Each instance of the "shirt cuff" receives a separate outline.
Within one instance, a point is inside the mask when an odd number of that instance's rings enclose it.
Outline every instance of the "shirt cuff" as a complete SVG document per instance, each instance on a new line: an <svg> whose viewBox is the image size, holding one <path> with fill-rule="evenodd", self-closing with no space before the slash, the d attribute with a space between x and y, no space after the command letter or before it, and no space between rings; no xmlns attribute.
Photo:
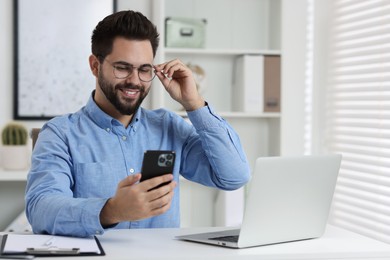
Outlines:
<svg viewBox="0 0 390 260"><path fill-rule="evenodd" d="M100 221L100 213L103 207L106 203L107 199L90 199L92 200L88 200L88 206L84 208L82 216L82 222L84 226L87 233L91 234L100 235L104 233L104 229L101 224Z"/></svg>
<svg viewBox="0 0 390 260"><path fill-rule="evenodd" d="M188 117L193 125L196 129L206 129L210 127L218 127L222 125L224 120L218 115L214 111L213 107L211 106L206 102L205 101L205 106L196 110L187 112Z"/></svg>

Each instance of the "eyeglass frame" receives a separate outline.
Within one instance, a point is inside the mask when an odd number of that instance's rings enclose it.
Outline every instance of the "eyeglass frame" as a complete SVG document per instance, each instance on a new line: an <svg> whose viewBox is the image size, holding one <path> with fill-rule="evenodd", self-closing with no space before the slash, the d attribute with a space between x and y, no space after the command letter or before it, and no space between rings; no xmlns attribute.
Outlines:
<svg viewBox="0 0 390 260"><path fill-rule="evenodd" d="M145 82L151 82L155 78L156 74L152 64L149 64L147 63L137 67L132 65L132 64L125 62L111 62L107 59L105 59L109 65L110 64L113 68L113 73L115 78L120 79L126 79L133 75L134 69L137 69L138 73L137 75L140 81ZM144 67L148 67L149 69L149 65L153 74L151 79L149 80L147 80L141 79L140 74L140 68ZM128 70L128 75L124 77L118 77L115 72L116 71L118 70L117 66L124 66L128 67L127 72Z"/></svg>

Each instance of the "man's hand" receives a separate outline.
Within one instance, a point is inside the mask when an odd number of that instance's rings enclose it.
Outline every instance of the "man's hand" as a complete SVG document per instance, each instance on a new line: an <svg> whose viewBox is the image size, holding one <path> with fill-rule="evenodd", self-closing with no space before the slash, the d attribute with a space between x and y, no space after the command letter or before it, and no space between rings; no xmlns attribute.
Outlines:
<svg viewBox="0 0 390 260"><path fill-rule="evenodd" d="M109 199L103 208L100 214L100 221L103 227L115 224L124 221L133 221L159 215L165 213L170 207L176 185L176 182L173 181L173 174L167 174L147 180L140 183L136 183L141 179L141 174L135 174L127 177L119 183L115 196ZM162 183L168 182L172 182L159 188L150 190Z"/></svg>
<svg viewBox="0 0 390 260"><path fill-rule="evenodd" d="M197 89L195 80L193 76L192 71L179 60L177 59L161 64L155 66L156 74L159 79L165 88L172 98L178 102L188 111L192 111L197 109L203 107L205 103L203 98L199 94Z"/></svg>

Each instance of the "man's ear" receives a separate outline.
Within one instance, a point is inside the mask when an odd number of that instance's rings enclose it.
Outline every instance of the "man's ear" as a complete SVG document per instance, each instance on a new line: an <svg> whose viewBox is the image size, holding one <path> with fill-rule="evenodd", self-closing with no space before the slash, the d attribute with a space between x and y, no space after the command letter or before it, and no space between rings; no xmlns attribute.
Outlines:
<svg viewBox="0 0 390 260"><path fill-rule="evenodd" d="M99 77L98 76L99 67L100 63L98 59L95 55L94 56L93 54L89 56L89 63L91 71L95 77Z"/></svg>

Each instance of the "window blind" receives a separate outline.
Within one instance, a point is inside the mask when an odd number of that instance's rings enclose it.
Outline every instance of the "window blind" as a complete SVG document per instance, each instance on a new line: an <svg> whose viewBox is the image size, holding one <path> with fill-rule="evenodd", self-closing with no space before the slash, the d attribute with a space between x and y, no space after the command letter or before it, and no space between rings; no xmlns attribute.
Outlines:
<svg viewBox="0 0 390 260"><path fill-rule="evenodd" d="M390 243L390 0L333 0L332 9L330 20L329 63L326 105L326 147L332 152L341 153L343 158L330 216L330 223L385 242Z"/></svg>
<svg viewBox="0 0 390 260"><path fill-rule="evenodd" d="M313 92L313 72L314 38L314 0L306 0L306 20L306 46L305 69L305 90L304 97L305 95L304 103L305 101L304 109L305 107L304 127L304 154L308 155L312 153L312 129L313 125L312 120L312 110L313 106L312 102Z"/></svg>

